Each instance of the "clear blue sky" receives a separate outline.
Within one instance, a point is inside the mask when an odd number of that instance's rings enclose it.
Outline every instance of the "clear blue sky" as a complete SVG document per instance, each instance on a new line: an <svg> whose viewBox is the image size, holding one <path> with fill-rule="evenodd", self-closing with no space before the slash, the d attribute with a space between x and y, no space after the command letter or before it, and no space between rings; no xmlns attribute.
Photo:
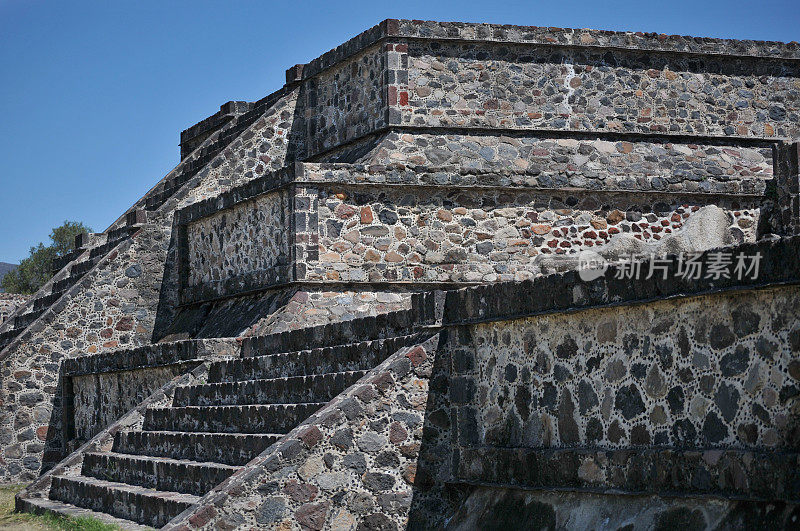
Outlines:
<svg viewBox="0 0 800 531"><path fill-rule="evenodd" d="M800 40L800 0L662 1L477 1L407 0L403 2L284 1L276 2L228 1L74 1L0 0L0 261L19 262L36 242L47 241L49 230L66 219L82 221L101 232L179 161L179 132L212 113L227 100L255 100L281 87L287 67L310 60L386 18L399 18L642 31L701 36L789 41Z"/></svg>

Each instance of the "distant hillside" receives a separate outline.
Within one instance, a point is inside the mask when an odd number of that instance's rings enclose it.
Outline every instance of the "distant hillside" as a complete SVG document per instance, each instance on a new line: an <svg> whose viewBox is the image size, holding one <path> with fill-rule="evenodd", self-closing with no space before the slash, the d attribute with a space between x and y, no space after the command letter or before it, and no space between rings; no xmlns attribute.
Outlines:
<svg viewBox="0 0 800 531"><path fill-rule="evenodd" d="M4 262L0 262L0 281L8 272L12 271L18 267L18 265ZM4 291L1 287L0 292Z"/></svg>

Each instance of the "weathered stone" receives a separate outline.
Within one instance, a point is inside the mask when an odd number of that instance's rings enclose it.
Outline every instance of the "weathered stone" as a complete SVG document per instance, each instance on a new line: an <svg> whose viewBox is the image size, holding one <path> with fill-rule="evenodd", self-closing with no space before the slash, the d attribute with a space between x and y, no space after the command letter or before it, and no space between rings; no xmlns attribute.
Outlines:
<svg viewBox="0 0 800 531"><path fill-rule="evenodd" d="M387 443L387 438L381 435L379 435L373 432L368 432L359 438L358 442L358 446L362 451L370 453L375 453L381 450Z"/></svg>
<svg viewBox="0 0 800 531"><path fill-rule="evenodd" d="M721 413L723 417L727 422L731 422L737 414L740 395L737 389L732 384L722 383L715 394L714 401Z"/></svg>
<svg viewBox="0 0 800 531"><path fill-rule="evenodd" d="M287 509L286 502L283 498L275 497L268 497L258 506L255 517L257 523L264 525L277 523L283 519Z"/></svg>
<svg viewBox="0 0 800 531"><path fill-rule="evenodd" d="M305 528L315 530L319 530L323 529L325 522L327 513L330 503L326 501L325 502L304 504L294 512L295 518L299 524Z"/></svg>
<svg viewBox="0 0 800 531"><path fill-rule="evenodd" d="M645 390L648 396L655 399L659 399L666 395L667 389L666 381L658 366L654 364L650 369L645 380Z"/></svg>
<svg viewBox="0 0 800 531"><path fill-rule="evenodd" d="M373 491L384 491L393 487L395 480L391 475L375 472L368 472L363 475L362 480L363 483L366 488Z"/></svg>
<svg viewBox="0 0 800 531"><path fill-rule="evenodd" d="M580 442L580 437L577 424L574 418L574 405L570 392L565 389L562 393L558 408L558 424L559 436L562 443L569 444L574 444Z"/></svg>
<svg viewBox="0 0 800 531"><path fill-rule="evenodd" d="M295 502L305 502L313 500L317 496L318 489L313 485L305 483L301 483L295 480L289 480L283 488L284 492L290 496Z"/></svg>
<svg viewBox="0 0 800 531"><path fill-rule="evenodd" d="M627 368L623 361L619 359L613 359L608 365L606 369L605 374L606 379L612 382L619 380L624 377L627 373Z"/></svg>
<svg viewBox="0 0 800 531"><path fill-rule="evenodd" d="M708 442L713 443L719 443L725 440L729 436L728 428L718 416L713 412L709 412L704 421L702 431L703 435Z"/></svg>
<svg viewBox="0 0 800 531"><path fill-rule="evenodd" d="M585 380L582 380L578 386L578 396L579 410L581 415L585 415L590 410L599 405L599 400L591 384Z"/></svg>
<svg viewBox="0 0 800 531"><path fill-rule="evenodd" d="M631 419L644 412L645 407L638 389L634 384L622 387L617 391L615 401L615 408L621 412L626 419Z"/></svg>

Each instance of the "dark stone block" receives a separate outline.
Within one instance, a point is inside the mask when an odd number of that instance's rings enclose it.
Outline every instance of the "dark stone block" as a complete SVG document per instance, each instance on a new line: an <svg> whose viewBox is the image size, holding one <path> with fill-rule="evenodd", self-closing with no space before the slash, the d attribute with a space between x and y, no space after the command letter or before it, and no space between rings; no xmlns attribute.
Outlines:
<svg viewBox="0 0 800 531"><path fill-rule="evenodd" d="M731 422L734 418L738 410L738 406L740 395L737 389L732 384L722 383L719 387L715 396L714 400L723 417L727 422Z"/></svg>
<svg viewBox="0 0 800 531"><path fill-rule="evenodd" d="M719 350L723 349L733 344L736 339L736 336L728 326L721 324L717 324L712 327L709 334L709 342L712 348Z"/></svg>
<svg viewBox="0 0 800 531"><path fill-rule="evenodd" d="M594 417L590 419L587 423L586 432L586 439L587 443L597 442L603 438L603 427L602 423L599 418Z"/></svg>
<svg viewBox="0 0 800 531"><path fill-rule="evenodd" d="M353 431L349 428L344 428L335 432L333 436L331 436L330 440L331 444L332 444L343 450L349 449L353 444Z"/></svg>
<svg viewBox="0 0 800 531"><path fill-rule="evenodd" d="M677 416L682 414L684 410L684 402L685 400L683 388L675 385L667 394L667 403L672 414Z"/></svg>
<svg viewBox="0 0 800 531"><path fill-rule="evenodd" d="M639 390L634 383L629 385L622 387L617 391L615 399L615 408L620 411L625 418L629 420L644 412L645 407Z"/></svg>
<svg viewBox="0 0 800 531"><path fill-rule="evenodd" d="M363 475L362 481L365 487L373 491L383 491L391 489L394 485L395 481L394 477L388 474L373 472L368 472Z"/></svg>
<svg viewBox="0 0 800 531"><path fill-rule="evenodd" d="M585 415L591 409L599 405L599 400L591 384L587 380L582 380L578 386L578 396L579 410L581 415Z"/></svg>
<svg viewBox="0 0 800 531"><path fill-rule="evenodd" d="M728 377L742 374L748 367L750 359L750 351L745 347L741 345L736 347L734 352L724 355L720 361L720 369L723 376Z"/></svg>
<svg viewBox="0 0 800 531"><path fill-rule="evenodd" d="M474 379L467 377L456 377L451 379L450 386L450 399L455 404L464 404L468 403L473 399L475 392L475 388Z"/></svg>
<svg viewBox="0 0 800 531"><path fill-rule="evenodd" d="M397 531L397 524L386 515L382 513L373 513L363 518L356 529L358 531Z"/></svg>
<svg viewBox="0 0 800 531"><path fill-rule="evenodd" d="M734 309L732 313L734 331L739 338L757 332L760 327L760 316L748 308L743 306Z"/></svg>
<svg viewBox="0 0 800 531"><path fill-rule="evenodd" d="M579 430L574 418L574 405L571 394L568 389L564 389L559 403L558 412L558 426L560 442L563 444L576 444L580 442Z"/></svg>
<svg viewBox="0 0 800 531"><path fill-rule="evenodd" d="M711 443L718 443L727 438L729 433L727 425L713 412L709 412L704 421L702 431L704 438Z"/></svg>
<svg viewBox="0 0 800 531"><path fill-rule="evenodd" d="M552 413L556 410L556 406L558 395L558 389L552 384L545 381L541 404Z"/></svg>
<svg viewBox="0 0 800 531"><path fill-rule="evenodd" d="M282 520L286 512L286 501L280 497L269 497L256 509L256 522L260 524L271 524L276 523Z"/></svg>
<svg viewBox="0 0 800 531"><path fill-rule="evenodd" d="M568 336L563 342L556 347L556 357L563 359L569 359L575 356L578 350L578 346L574 339Z"/></svg>

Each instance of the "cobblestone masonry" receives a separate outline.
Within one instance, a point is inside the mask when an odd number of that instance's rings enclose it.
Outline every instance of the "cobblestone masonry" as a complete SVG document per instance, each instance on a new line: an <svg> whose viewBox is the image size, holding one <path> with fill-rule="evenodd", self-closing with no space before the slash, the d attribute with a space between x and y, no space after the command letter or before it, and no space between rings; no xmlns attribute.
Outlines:
<svg viewBox="0 0 800 531"><path fill-rule="evenodd" d="M432 190L393 189L377 191L343 187L319 193L319 262L309 261L305 280L332 279L350 281L465 281L469 282L523 280L539 273L536 256L571 253L607 243L615 234L629 233L644 241L657 241L664 235L680 230L686 220L700 207L693 197L689 203L671 198L620 195L603 197L587 194L545 194L514 191ZM732 229L741 241L754 241L759 209L752 203L715 199L716 203L728 210Z"/></svg>
<svg viewBox="0 0 800 531"><path fill-rule="evenodd" d="M16 348L6 350L2 365L2 419L0 425L3 453L0 473L4 481L29 480L36 477L42 467L47 468L60 460L66 443L62 431L61 379L58 365L63 358L149 343L153 317L158 300L159 278L142 273L163 263L168 239L159 227L150 225L143 228L133 239L111 254L62 298L53 309L23 333Z"/></svg>
<svg viewBox="0 0 800 531"><path fill-rule="evenodd" d="M298 144L302 144L295 129L297 125L295 114L299 89L295 89L283 96L265 111L262 117L258 119L197 174L199 182L176 206L180 208L205 199L213 197L233 187L281 168L291 162Z"/></svg>
<svg viewBox="0 0 800 531"><path fill-rule="evenodd" d="M367 152L354 157L351 150L342 150L341 155L331 154L325 158L330 162L363 163L371 166L448 167L481 171L508 170L556 178L560 176L571 177L578 175L588 180L609 177L626 177L633 182L643 176L662 179L664 187L688 180L705 181L717 179L734 180L750 177L771 178L773 171L772 148L744 148L733 145L714 145L663 141L659 142L645 141L557 138L531 134L498 135L424 134L393 132L381 137ZM659 188L658 181L653 187Z"/></svg>
<svg viewBox="0 0 800 531"><path fill-rule="evenodd" d="M477 488L444 528L450 530L467 530L493 528L515 528L521 521L528 522L533 529L651 529L659 531L682 529L689 531L768 528L789 529L796 526L800 519L797 504L720 500L710 503L702 499L658 497L654 496L619 496L588 493L541 492L491 488Z"/></svg>
<svg viewBox="0 0 800 531"><path fill-rule="evenodd" d="M225 210L187 226L188 248L188 285L192 287L202 285L209 287L212 293L220 294L245 291L241 285L229 286L237 283L237 278L246 273L263 275L266 283L285 283L289 258L289 243L286 229L289 213L288 198L285 193L277 192L263 195L233 210Z"/></svg>
<svg viewBox="0 0 800 531"><path fill-rule="evenodd" d="M225 299L191 306L182 310L166 333L169 339L255 336L371 316L409 308L411 294L405 291L383 292L370 287L359 290L323 290L301 287L297 290L275 289L248 296Z"/></svg>
<svg viewBox="0 0 800 531"><path fill-rule="evenodd" d="M440 484L435 484L432 477L418 473L417 462L445 458L447 450L446 437L436 442L439 428L424 419L433 414L446 424L447 410L428 394L434 366L438 335L416 346L401 349L357 383L303 423L216 489L201 499L198 505L170 522L172 528L235 529L251 527L293 529L401 529L409 525L434 527L450 512Z"/></svg>
<svg viewBox="0 0 800 531"><path fill-rule="evenodd" d="M286 87L259 102L243 104L220 124L196 127L198 147L131 209L149 209L147 227L105 258L3 352L0 478L25 482L59 459L67 445L63 430L78 429L86 436L117 414L110 403L98 412L88 405L112 383L135 381L142 394L170 376L169 370L152 367L69 376L77 397L78 419L62 419L60 360L146 344L172 331L167 339L261 334L407 307L409 293L427 286L526 279L540 273L536 260L599 246L620 233L651 242L683 228L701 206L715 204L728 213L730 242L751 242L768 233L791 234L798 226L796 141L800 135L799 45L580 30L388 20L307 64L288 70ZM465 441L456 457L457 480L536 485L538 469L565 471L560 480L571 488L604 487L637 492L650 483L657 490L775 499L795 498L794 456L794 322L783 309L797 305L790 289L746 303L722 305L701 334L700 303L662 331L649 330L636 346L627 336L646 325L635 317L619 322L616 338L595 347L585 345L595 331L580 316L531 318L560 322L551 342L537 335L537 344L551 364L549 373L530 377L531 406L550 420L536 446L488 447ZM382 450L365 458L371 469L347 477L371 492L374 512L359 513L349 498L326 497L320 484L316 499L286 499L291 463L274 474L281 490L259 492L258 496L283 497L291 526L316 527L325 515L374 527L403 523L414 515L440 511L453 492L412 495L400 478L414 454L393 459ZM535 371L538 361L520 360L516 375L487 370L490 358L499 356L514 367L515 352L498 329L497 352L480 351L480 373L495 384L486 394L483 414L509 414L486 420L485 440L524 440L534 429L513 428L524 369ZM437 442L449 432L446 400L455 396L466 410L455 379L450 394L437 394L423 425L432 427L427 465L415 478L440 478L449 448ZM354 397L362 407L376 407L353 432L363 431L390 438L380 407L409 408L396 389L370 383L382 399ZM272 247L288 259L282 285L258 253ZM282 223L267 225L268 216L249 215L280 195ZM621 352L634 358L617 381L604 380L609 365ZM484 314L520 307L516 289L499 303L483 304ZM707 452L663 453L662 445L725 445ZM742 307L757 317L763 329L738 336L741 322ZM226 240L240 245L216 267L214 245ZM634 476L637 470L661 470L675 462L676 477ZM234 214L253 221L242 231L216 222ZM567 435L576 443L541 454L547 432L554 446ZM187 212L204 212L192 218L195 255L188 254ZM558 357L559 348L569 334L574 335L575 355ZM122 410L140 397L131 389L114 401ZM341 464L320 454L330 474L345 474ZM267 244L254 249L250 231L266 231ZM553 412L543 391L546 383L557 388ZM670 291L659 283L658 289L637 285L655 299ZM525 332L509 323L509 336L524 343ZM680 329L685 328L691 353L683 357ZM278 506L256 505L262 519ZM223 240L211 239L210 226L222 229ZM312 453L331 442L309 444ZM408 434L422 429L400 423ZM465 297L466 313L477 303ZM664 347L672 344L672 366ZM279 449L287 459L292 445ZM424 395L422 383L411 395ZM317 427L327 437L331 426Z"/></svg>
<svg viewBox="0 0 800 531"><path fill-rule="evenodd" d="M487 414L499 404L509 413L522 406L535 415L548 414L548 404L534 394L548 381L556 382L556 405L570 392L571 380L556 381L560 371L553 366L535 369L537 357L529 349L554 350L551 358L599 373L598 379L606 385L595 351L582 357L583 339L613 344L625 356L641 357L651 364L641 377L624 375L619 386L641 388L643 410L637 416L659 431L661 424L652 420L652 411L661 405L668 423L674 423L669 397L673 388L686 389L687 396L718 395L720 389L731 387L743 391L734 422L745 421L768 387L777 395L769 422L777 428L796 406L797 387L790 366L794 363L792 338L800 323L793 318L798 292L796 286L759 291L736 291L668 301L650 301L641 281L608 285L605 300L595 285L585 285L590 294L582 295L574 273L522 284L497 285L448 293L438 348L403 349L200 501L199 505L170 523L175 529L264 526L364 529L429 528L447 525L465 530L479 522L510 522L525 517L575 530L602 520L667 529L682 522L694 529L769 521L791 523L797 520L796 504L779 500L796 498L796 440L783 439L764 454L753 451L763 443L748 443L743 431L718 445L699 438L661 447L653 442L621 441L622 450L599 446L575 453L567 440L544 447L536 440L526 455L512 438L496 438L479 447ZM420 439L394 408L396 403L422 404L419 393L408 394L407 361L397 355L404 355L416 369L411 382L430 370ZM546 311L546 316L514 318L515 306L504 304L506 292L522 289L525 296L537 285L573 310L599 303L601 308L561 314L541 298L520 302L521 307ZM730 369L735 347L717 337L741 337L750 348L766 335L779 344L765 356L753 350L750 366ZM798 259L763 245L744 247L744 251L766 250L764 269L771 281L796 276L796 272L778 271L781 264L794 268ZM470 482L509 483L532 488L522 480L542 475L555 483L532 486L578 490L570 494L472 488ZM478 374L487 361L480 356L482 351L519 360L521 364L493 362L495 376L476 376L489 390L466 384L463 375ZM420 440L411 495L396 497L410 476L402 441ZM594 412L602 417L602 395L583 415L578 413L583 401L578 383L570 419L579 435L579 423ZM771 502L670 498L666 494L675 493L732 494L752 500L764 495ZM761 387L755 396L745 391L744 374L761 363L765 368ZM625 354L627 331L637 340L652 338L650 350ZM704 377L713 371L693 364L697 354L716 364L712 389L703 388ZM394 441L401 441L399 458L384 468L383 457ZM527 347L509 330L522 325L535 335ZM626 490L634 497L580 492L584 488ZM571 333L577 352L558 357L558 348ZM671 367L662 370L666 357L662 346L671 339L674 350ZM652 396L652 374L662 375L663 393ZM663 375L683 374L688 366L699 378L670 380ZM462 485L468 500L443 487L443 482ZM648 301L639 306L609 306L610 299L629 304L640 297ZM681 353L682 329L695 355ZM706 414L723 415L714 397ZM466 324L480 314L496 322ZM693 289L718 288L713 281L703 281ZM626 420L620 408L613 404L611 416ZM570 422L554 417L554 432ZM497 398L497 403L479 403L483 395ZM447 456L461 445L451 468ZM524 397L509 388L535 390ZM479 415L471 420L464 410L470 408ZM783 428L797 437L790 420ZM425 385L414 385L417 392L425 392ZM579 339L573 328L585 330Z"/></svg>
<svg viewBox="0 0 800 531"><path fill-rule="evenodd" d="M763 60L736 60L600 50L558 50L510 45L410 42L399 60L408 64L408 84L397 86L398 100L390 103L400 114L399 120L392 122L414 125L628 131L715 135L798 137L798 66Z"/></svg>
<svg viewBox="0 0 800 531"><path fill-rule="evenodd" d="M72 445L78 445L90 439L103 428L112 423L148 397L151 393L173 378L187 372L187 367L175 364L167 366L131 371L95 374L73 377L72 382L74 393L74 438L70 441Z"/></svg>
<svg viewBox="0 0 800 531"><path fill-rule="evenodd" d="M156 392L168 382L200 365L205 358L233 356L239 353L239 345L232 340L198 340L146 346L124 351L110 351L66 360L62 372L67 378L65 396L70 438L70 447L76 447L84 443Z"/></svg>
<svg viewBox="0 0 800 531"><path fill-rule="evenodd" d="M357 291L350 290L324 291L299 291L294 294L287 305L279 312L259 321L245 333L249 336L255 336L314 326L367 317L410 308L410 292L385 292L368 289Z"/></svg>
<svg viewBox="0 0 800 531"><path fill-rule="evenodd" d="M308 154L314 154L352 140L386 125L386 55L378 48L373 47L341 63L309 80L305 87L305 119L306 145Z"/></svg>
<svg viewBox="0 0 800 531"><path fill-rule="evenodd" d="M476 326L472 331L474 358L452 383L451 398L478 411L477 444L498 447L588 447L611 448L651 447L800 448L800 430L793 400L800 392L797 380L792 377L800 344L800 291L794 288L738 295L724 295L607 310L593 310L577 314L548 316Z"/></svg>

